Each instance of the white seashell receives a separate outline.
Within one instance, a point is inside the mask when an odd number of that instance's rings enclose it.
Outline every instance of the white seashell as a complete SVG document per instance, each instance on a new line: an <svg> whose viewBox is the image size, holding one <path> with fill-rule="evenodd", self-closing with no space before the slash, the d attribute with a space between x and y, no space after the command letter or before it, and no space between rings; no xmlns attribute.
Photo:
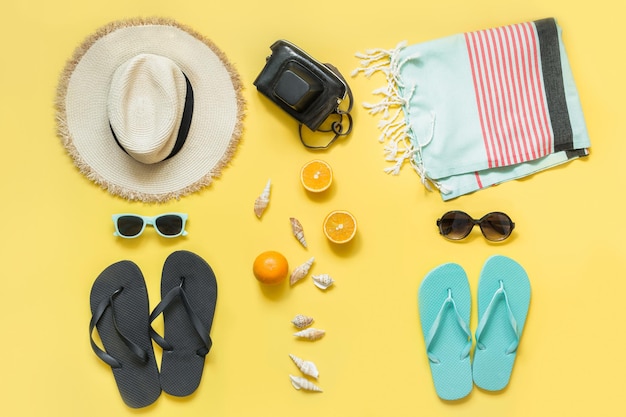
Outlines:
<svg viewBox="0 0 626 417"><path fill-rule="evenodd" d="M289 375L291 382L295 389L299 390L301 389L309 391L319 392L323 392L322 389L307 379L302 377L297 376Z"/></svg>
<svg viewBox="0 0 626 417"><path fill-rule="evenodd" d="M254 207L254 211L257 217L260 218L267 207L270 199L270 195L271 179L269 179L266 184L264 189L260 195L255 201Z"/></svg>
<svg viewBox="0 0 626 417"><path fill-rule="evenodd" d="M304 248L307 248L307 243L304 235L303 228L300 222L295 218L291 217L290 220L292 228L292 231L294 235Z"/></svg>
<svg viewBox="0 0 626 417"><path fill-rule="evenodd" d="M291 321L297 328L302 329L303 329L309 326L314 322L314 318L305 315L299 314L294 317L295 318Z"/></svg>
<svg viewBox="0 0 626 417"><path fill-rule="evenodd" d="M294 332L294 336L312 341L318 340L322 338L325 334L325 331L320 329L312 328L308 328L295 333Z"/></svg>
<svg viewBox="0 0 626 417"><path fill-rule="evenodd" d="M316 258L312 257L304 263L300 265L294 269L290 276L290 285L294 285L297 282L305 277L308 273L315 259Z"/></svg>
<svg viewBox="0 0 626 417"><path fill-rule="evenodd" d="M323 290L325 290L329 287L334 283L334 281L330 275L326 274L321 274L319 275L313 275L312 277L314 285Z"/></svg>
<svg viewBox="0 0 626 417"><path fill-rule="evenodd" d="M292 354L289 354L290 357L302 373L313 378L317 379L319 375L318 369L314 363L310 361L304 360Z"/></svg>

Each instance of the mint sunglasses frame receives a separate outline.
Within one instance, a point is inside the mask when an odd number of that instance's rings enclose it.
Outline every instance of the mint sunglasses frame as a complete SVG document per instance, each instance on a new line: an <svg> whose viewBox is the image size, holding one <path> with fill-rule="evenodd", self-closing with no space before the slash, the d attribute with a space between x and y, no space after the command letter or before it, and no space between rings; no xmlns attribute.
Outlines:
<svg viewBox="0 0 626 417"><path fill-rule="evenodd" d="M114 236L115 236L127 239L131 239L139 237L144 231L147 225L152 226L159 235L165 238L173 238L181 236L186 236L187 232L185 230L186 223L188 216L186 213L171 212L169 213L165 213L154 216L144 216L133 213L124 213L114 214L112 218L115 228ZM182 223L180 232L173 235L168 235L161 232L156 224L158 219L165 216L175 216L181 219ZM136 235L130 236L126 236L119 231L118 224L118 220L123 217L134 217L142 220L142 226L140 231Z"/></svg>

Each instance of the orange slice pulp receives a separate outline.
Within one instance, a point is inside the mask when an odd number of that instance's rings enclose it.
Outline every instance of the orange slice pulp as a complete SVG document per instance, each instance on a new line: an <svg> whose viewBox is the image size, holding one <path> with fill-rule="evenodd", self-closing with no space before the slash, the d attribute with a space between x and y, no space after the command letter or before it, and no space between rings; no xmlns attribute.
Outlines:
<svg viewBox="0 0 626 417"><path fill-rule="evenodd" d="M322 192L329 188L333 179L333 174L332 169L329 164L321 160L312 160L302 167L300 175L301 182L305 189L311 192Z"/></svg>
<svg viewBox="0 0 626 417"><path fill-rule="evenodd" d="M341 244L350 241L355 236L357 228L357 223L355 217L350 212L343 210L337 210L328 214L323 223L323 229L326 236L332 242Z"/></svg>

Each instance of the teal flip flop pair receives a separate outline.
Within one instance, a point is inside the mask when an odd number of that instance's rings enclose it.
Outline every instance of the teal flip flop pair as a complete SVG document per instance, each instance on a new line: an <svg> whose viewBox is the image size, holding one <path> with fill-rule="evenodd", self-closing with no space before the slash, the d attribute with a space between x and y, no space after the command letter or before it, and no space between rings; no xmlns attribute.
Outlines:
<svg viewBox="0 0 626 417"><path fill-rule="evenodd" d="M137 265L127 260L115 263L106 268L95 280L90 295L92 316L89 327L91 346L96 355L111 368L122 399L131 408L142 408L154 403L163 391L175 396L186 396L192 394L198 386L203 372L205 358L212 346L210 335L217 298L217 283L213 270L200 256L187 251L176 251L166 258L161 279L161 302L150 313L148 295L143 274ZM161 315L163 316L163 337L152 329L151 322ZM163 350L160 369L158 369L152 343L153 339ZM100 348L92 336L96 329L104 349Z"/></svg>
<svg viewBox="0 0 626 417"><path fill-rule="evenodd" d="M475 385L485 390L496 391L504 389L509 382L530 303L530 284L525 270L516 262L508 257L497 255L486 260L481 272L478 287L478 324L475 334L476 346L472 363L470 356L473 340L469 327L471 306L471 297L467 275L460 265L453 263L443 264L430 271L423 280L418 291L419 314L434 385L438 396L445 400L456 400L466 397Z"/></svg>

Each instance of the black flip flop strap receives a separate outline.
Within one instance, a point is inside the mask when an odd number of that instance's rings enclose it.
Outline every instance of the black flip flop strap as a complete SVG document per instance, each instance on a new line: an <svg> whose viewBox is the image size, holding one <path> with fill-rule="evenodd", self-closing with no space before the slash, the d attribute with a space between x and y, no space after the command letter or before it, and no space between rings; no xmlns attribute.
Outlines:
<svg viewBox="0 0 626 417"><path fill-rule="evenodd" d="M120 293L123 289L122 287L109 297L101 301L96 308L90 322L90 343L95 354L102 360L110 366L114 368L121 368L122 366L120 362L108 353L98 347L93 338L93 331L97 324L109 306L111 311L114 327L117 333L132 353L144 362L146 362L148 358L147 352L124 335L120 330L117 324L115 310L113 304L113 300L114 296Z"/></svg>
<svg viewBox="0 0 626 417"><path fill-rule="evenodd" d="M156 307L150 316L150 323L166 310L169 305L178 297L180 297L186 312L196 332L200 337L204 343L204 347L195 352L200 356L205 356L211 348L212 342L208 332L200 319L193 309L189 301L182 284L171 289ZM167 351L173 350L173 346L161 336L150 326L151 335L157 344Z"/></svg>

